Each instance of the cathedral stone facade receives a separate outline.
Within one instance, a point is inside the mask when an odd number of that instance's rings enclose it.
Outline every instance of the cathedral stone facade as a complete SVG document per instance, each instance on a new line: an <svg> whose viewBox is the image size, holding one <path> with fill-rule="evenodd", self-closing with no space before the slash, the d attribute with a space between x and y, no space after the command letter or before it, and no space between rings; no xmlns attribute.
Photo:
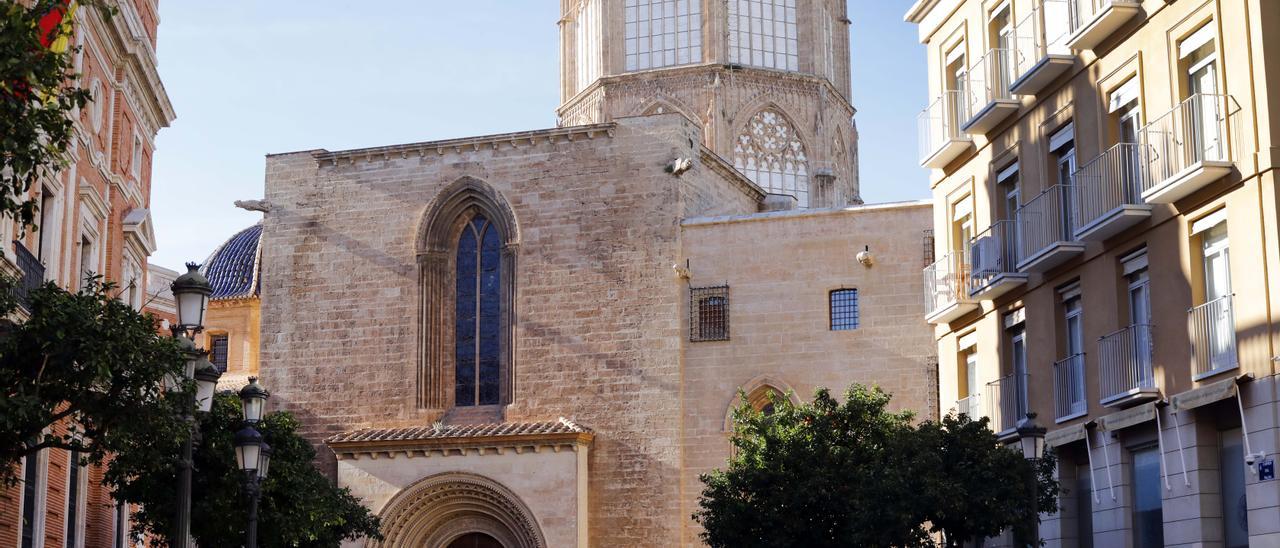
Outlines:
<svg viewBox="0 0 1280 548"><path fill-rule="evenodd" d="M751 405L764 406L774 391L801 401L820 385L839 390L853 382L879 385L895 395L894 407L936 415L936 377L930 333L919 315L930 208L927 202L856 206L855 144L846 89L802 72L817 63L816 15L836 4L786 0L740 2L749 10L768 4L781 21L770 61L746 51L759 70L725 65L712 52L718 42L691 36L690 27L713 34L719 2L706 2L695 19L687 1L597 1L581 20L601 22L596 34L565 21L566 32L603 42L602 51L643 51L611 30L645 3L650 50L657 18L677 36L670 56L625 54L614 78L632 97L614 103L606 86L597 118L573 119L554 129L342 151L314 150L268 156L261 242L261 374L276 406L297 413L309 438L323 445L321 467L383 518L385 540L352 542L358 546L697 546L698 528L691 518L701 486L697 475L723 465L729 453L729 415L743 392ZM699 71L731 96L747 78L760 83L753 110L731 115L755 120L737 161L725 135L728 119L699 117L690 100L640 94L653 80L690 78ZM829 168L825 141L844 142L847 163ZM841 200L822 202L840 193L823 190L820 181L843 187ZM843 44L830 54L848 71ZM611 111L647 101L657 107ZM566 13L582 14L577 1L566 3ZM689 66L650 66L669 58ZM836 109L825 124L814 114ZM781 46L790 31L799 45Z"/></svg>

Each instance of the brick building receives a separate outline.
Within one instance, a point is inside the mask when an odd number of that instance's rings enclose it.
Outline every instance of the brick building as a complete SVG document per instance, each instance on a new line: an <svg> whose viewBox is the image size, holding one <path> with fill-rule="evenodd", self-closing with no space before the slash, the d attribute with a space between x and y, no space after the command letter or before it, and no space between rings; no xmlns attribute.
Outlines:
<svg viewBox="0 0 1280 548"><path fill-rule="evenodd" d="M118 12L106 19L96 9L84 8L75 11L73 44L80 48L74 59L81 86L91 92L92 102L75 114L76 137L70 149L70 166L34 188L29 199L40 201L39 232L28 231L8 222L0 222L0 269L32 285L52 281L72 291L79 288L86 276L99 275L119 286L122 298L142 310L147 286L147 258L155 249L150 213L151 163L156 133L176 117L156 70L157 1L153 0L107 0ZM73 466L69 452L52 448L23 463L22 484L0 490L0 545L24 547L125 546L129 540L128 512L116 506L100 482L100 468Z"/></svg>
<svg viewBox="0 0 1280 548"><path fill-rule="evenodd" d="M701 487L697 474L722 465L729 453L727 418L741 388L756 406L772 391L807 398L818 385L840 389L852 382L880 385L895 395L894 406L936 414L933 348L918 308L930 203L859 205L844 2L779 0L741 2L564 0L562 21L564 99L561 128L343 151L313 150L268 156L260 258L261 376L273 395L270 405L297 413L309 438L323 445L321 467L383 517L385 546L663 546L699 544L693 514Z"/></svg>

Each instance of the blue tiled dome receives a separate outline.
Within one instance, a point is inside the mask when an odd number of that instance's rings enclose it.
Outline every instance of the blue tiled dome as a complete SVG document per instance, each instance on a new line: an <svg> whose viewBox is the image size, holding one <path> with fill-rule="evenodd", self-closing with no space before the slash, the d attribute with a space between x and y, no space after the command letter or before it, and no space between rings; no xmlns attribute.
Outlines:
<svg viewBox="0 0 1280 548"><path fill-rule="evenodd" d="M212 299L233 299L259 296L259 279L260 249L262 224L258 223L237 233L217 248L204 263L200 270L213 287Z"/></svg>

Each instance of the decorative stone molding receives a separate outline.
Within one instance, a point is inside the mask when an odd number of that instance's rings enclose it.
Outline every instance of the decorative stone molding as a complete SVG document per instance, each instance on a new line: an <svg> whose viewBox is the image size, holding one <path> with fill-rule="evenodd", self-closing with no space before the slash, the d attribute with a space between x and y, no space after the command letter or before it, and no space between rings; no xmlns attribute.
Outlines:
<svg viewBox="0 0 1280 548"><path fill-rule="evenodd" d="M311 153L319 166L353 165L358 161L383 161L397 158L424 157L430 154L441 156L484 149L499 150L506 148L512 149L538 146L544 144L571 143L577 141L587 141L599 138L612 138L616 125L612 123L597 124L465 138L338 151L317 150Z"/></svg>
<svg viewBox="0 0 1280 548"><path fill-rule="evenodd" d="M407 487L394 497L381 512L383 541L371 540L368 545L372 548L411 546L447 546L449 542L467 533L482 533L493 537L509 548L545 548L546 541L533 513L519 497L499 483L479 475L462 472L448 472L427 477Z"/></svg>

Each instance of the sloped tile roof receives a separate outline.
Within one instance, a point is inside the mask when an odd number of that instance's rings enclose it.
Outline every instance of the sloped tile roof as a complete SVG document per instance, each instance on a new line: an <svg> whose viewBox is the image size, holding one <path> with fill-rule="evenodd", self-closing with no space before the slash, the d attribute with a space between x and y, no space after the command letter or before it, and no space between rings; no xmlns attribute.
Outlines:
<svg viewBox="0 0 1280 548"><path fill-rule="evenodd" d="M244 298L258 296L260 287L259 270L261 252L260 247L262 224L260 222L237 233L217 248L209 257L201 268L201 272L209 281L213 288L211 300Z"/></svg>
<svg viewBox="0 0 1280 548"><path fill-rule="evenodd" d="M497 438L508 437L592 433L588 429L564 418L554 421L459 425L434 425L400 428L371 428L342 433L326 439L326 444L391 442L409 442L435 440L462 440L476 438Z"/></svg>

